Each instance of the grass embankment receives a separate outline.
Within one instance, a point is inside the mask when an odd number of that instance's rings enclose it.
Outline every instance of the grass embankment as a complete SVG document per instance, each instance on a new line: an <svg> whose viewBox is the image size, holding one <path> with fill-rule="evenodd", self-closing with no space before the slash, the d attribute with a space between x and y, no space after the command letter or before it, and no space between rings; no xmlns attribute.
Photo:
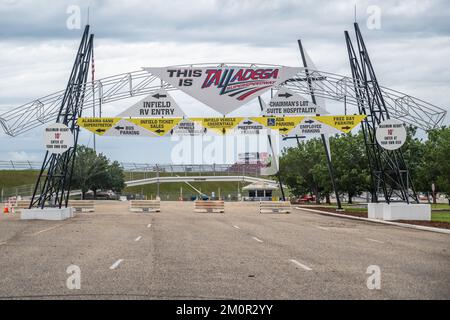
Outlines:
<svg viewBox="0 0 450 320"><path fill-rule="evenodd" d="M450 223L450 205L443 203L437 204L431 204L432 210L432 217L431 222L446 222ZM347 213L354 214L359 216L363 216L367 217L367 207L359 205L353 205L343 204L342 206L345 211L341 213ZM337 208L335 204L332 205L322 204L319 206L324 208L328 211L333 208Z"/></svg>
<svg viewBox="0 0 450 320"><path fill-rule="evenodd" d="M39 170L0 170L0 188L6 189L18 186L29 185L34 184L39 173ZM210 196L213 191L218 198L220 189L220 195L227 198L230 194L234 199L238 193L238 187L242 195L248 194L242 191L242 187L247 184L235 182L194 182L190 184L202 192ZM165 200L178 200L180 193L180 188L183 188L183 197L186 198L197 195L197 192L185 183L160 183L160 197ZM157 185L154 184L125 188L124 192L143 194L149 198L155 198L157 194ZM153 172L146 173L142 172L125 172L125 180L136 180L146 178L154 177L157 175ZM201 175L198 173L179 173L175 174L161 172L160 176L182 176ZM203 172L201 176L214 175L213 173L209 173ZM273 196L280 196L279 192L275 192ZM216 172L216 176L221 174Z"/></svg>
<svg viewBox="0 0 450 320"><path fill-rule="evenodd" d="M211 192L215 192L215 196L218 197L220 187L220 192L221 196L227 196L228 194L237 195L238 184L233 182L224 182L220 183L210 182L192 182L191 185L198 190L210 196ZM162 200L177 200L180 195L180 189L182 189L183 198L187 198L198 194L196 191L186 183L161 183L159 186L159 192ZM124 189L124 192L128 192L146 195L148 199L155 198L157 194L157 184L149 184L140 186L128 187ZM241 183L239 187L243 187Z"/></svg>
<svg viewBox="0 0 450 320"><path fill-rule="evenodd" d="M448 211L441 211L435 212L437 211L432 211L432 221L437 222L446 222L450 223L450 210Z"/></svg>
<svg viewBox="0 0 450 320"><path fill-rule="evenodd" d="M0 188L8 188L13 187L30 184L34 184L40 171L36 170L0 170Z"/></svg>
<svg viewBox="0 0 450 320"><path fill-rule="evenodd" d="M223 198L228 199L228 195L231 195L232 199L236 199L238 192L238 185L239 187L239 191L242 196L246 196L248 192L242 191L242 187L246 185L236 182L191 182L190 184L196 189L209 196L214 192L216 197L219 197L219 187L220 189L220 196ZM183 198L188 199L193 196L197 196L197 192L186 183L161 183L159 188L160 195L162 200L177 200L180 196L180 188L182 188L182 192ZM157 184L149 184L151 185L146 185L131 187L127 187L124 192L136 193L146 195L148 199L155 198L157 194ZM272 195L280 197L280 192L277 191Z"/></svg>
<svg viewBox="0 0 450 320"><path fill-rule="evenodd" d="M242 192L242 187L250 183L226 182L190 182L189 184L206 195L211 196L212 191L215 193L215 197L219 197L219 193L222 198L228 199L228 195L231 195L232 199L236 198L238 194L238 189L242 196L248 195L246 191ZM187 199L198 194L191 186L183 182L181 183L161 183L159 187L159 192L162 200L178 200L180 196L180 187L184 191L182 192L183 198ZM146 195L148 199L155 198L157 194L157 184L146 185L131 187L127 187L124 192L140 194ZM159 177L169 176L178 177L189 176L210 176L233 175L226 172L204 172L200 173L196 172L182 172L178 173L164 172L160 172ZM155 177L157 176L155 172L125 172L125 180L128 181ZM281 193L277 190L273 195L277 197L281 197Z"/></svg>

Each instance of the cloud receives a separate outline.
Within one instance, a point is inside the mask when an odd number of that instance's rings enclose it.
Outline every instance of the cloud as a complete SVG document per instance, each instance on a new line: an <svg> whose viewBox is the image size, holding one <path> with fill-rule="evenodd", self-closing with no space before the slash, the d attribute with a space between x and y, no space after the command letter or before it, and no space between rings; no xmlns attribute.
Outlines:
<svg viewBox="0 0 450 320"><path fill-rule="evenodd" d="M13 161L33 161L42 160L36 155L31 155L29 154L25 151L11 151L13 152L8 152L6 156L6 159Z"/></svg>
<svg viewBox="0 0 450 320"><path fill-rule="evenodd" d="M313 1L283 0L203 0L187 2L182 0L124 1L103 0L97 1L7 0L0 0L0 85L0 112L62 89L66 86L82 30L69 30L66 26L68 5L79 5L82 11L82 25L87 19L87 7L90 6L90 24L95 36L96 79L120 73L137 70L144 66L157 66L209 62L250 62L300 66L297 39L301 38L305 47L320 70L346 75L350 72L343 31L348 29L352 33L355 3L357 3L357 16L379 80L382 85L413 95L445 108L450 105L450 68L446 65L450 54L450 3L445 0L401 0L377 3L381 13L381 30L370 30L366 28L367 8L374 3L368 0ZM38 130L23 136L24 140L12 139L0 135L1 158L24 155L41 157L40 134ZM179 103L189 115L204 115L203 106L185 95L174 92ZM104 115L115 115L133 103L131 99L118 101L104 106ZM118 150L130 142L117 140L98 144L108 149L112 157L126 156ZM144 143L149 149L162 150L165 144L153 139ZM342 112L343 105L329 102L328 106L334 112ZM244 108L245 113L259 107L254 102ZM164 159L166 153L153 153L144 157L157 155Z"/></svg>
<svg viewBox="0 0 450 320"><path fill-rule="evenodd" d="M0 22L0 34L2 38L47 39L77 37L77 33L66 28L66 21L70 15L67 11L68 6L78 5L82 13L82 23L87 22L87 10L89 6L91 24L99 38L120 39L125 42L147 41L204 42L243 43L264 46L268 43L275 45L284 45L300 36L312 38L332 39L335 32L342 34L343 29L351 27L354 16L354 4L357 3L357 14L363 25L368 14L366 10L374 2L367 0L339 0L335 1L317 0L285 0L281 1L267 0L206 0L190 1L188 6L185 0L119 1L114 0L57 2L50 0L2 0L0 7L2 18ZM419 1L402 0L378 3L382 14L383 29L379 33L380 37L395 36L399 34L418 35L448 35L449 31L448 16L449 4L447 0Z"/></svg>

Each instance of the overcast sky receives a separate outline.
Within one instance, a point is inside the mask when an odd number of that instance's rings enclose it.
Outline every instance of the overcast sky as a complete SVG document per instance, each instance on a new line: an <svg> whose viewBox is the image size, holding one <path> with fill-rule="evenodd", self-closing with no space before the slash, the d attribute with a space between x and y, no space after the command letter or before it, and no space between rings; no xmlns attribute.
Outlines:
<svg viewBox="0 0 450 320"><path fill-rule="evenodd" d="M96 79L145 67L208 62L248 62L300 66L297 39L301 38L305 47L319 70L346 75L350 73L343 31L352 31L355 14L360 25L380 82L384 86L407 93L446 109L450 106L450 2L446 0L364 1L349 0L327 1L307 0L303 1L247 0L238 1L222 0L175 1L171 0L86 1L0 0L0 113L65 87L81 35L82 29L68 29L67 21L72 15L66 11L75 5L81 9L82 28L87 20L87 8L90 8L90 24L95 37ZM172 144L166 139L130 139L105 137L97 139L98 150L117 160L131 162L169 163ZM0 131L0 160L27 160L40 161L43 156L41 128L14 138L8 137ZM113 116L131 105L133 101L123 100L113 105L105 106L106 115ZM372 21L374 4L380 9L381 17L379 29L367 28L367 20ZM92 145L92 136L83 132L80 143Z"/></svg>

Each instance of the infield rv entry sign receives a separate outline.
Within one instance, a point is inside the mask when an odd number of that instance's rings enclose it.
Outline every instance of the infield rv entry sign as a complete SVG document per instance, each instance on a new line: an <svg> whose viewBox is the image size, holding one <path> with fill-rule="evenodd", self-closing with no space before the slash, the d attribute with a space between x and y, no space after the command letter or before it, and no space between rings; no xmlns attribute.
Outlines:
<svg viewBox="0 0 450 320"><path fill-rule="evenodd" d="M292 77L300 71L300 68L286 67L272 67L268 66L258 67L242 67L176 67L154 68L143 68L145 70L186 93L217 111L223 114L229 113L267 91L271 88L280 84Z"/></svg>

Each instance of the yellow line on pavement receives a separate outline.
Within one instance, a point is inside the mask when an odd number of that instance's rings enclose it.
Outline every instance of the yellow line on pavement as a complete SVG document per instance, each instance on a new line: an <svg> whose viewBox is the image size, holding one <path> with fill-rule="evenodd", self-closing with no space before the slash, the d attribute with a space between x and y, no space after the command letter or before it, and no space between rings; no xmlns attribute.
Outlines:
<svg viewBox="0 0 450 320"><path fill-rule="evenodd" d="M32 234L30 235L34 236L45 232L50 231L59 227L63 225L64 224L61 224L45 229Z"/></svg>

